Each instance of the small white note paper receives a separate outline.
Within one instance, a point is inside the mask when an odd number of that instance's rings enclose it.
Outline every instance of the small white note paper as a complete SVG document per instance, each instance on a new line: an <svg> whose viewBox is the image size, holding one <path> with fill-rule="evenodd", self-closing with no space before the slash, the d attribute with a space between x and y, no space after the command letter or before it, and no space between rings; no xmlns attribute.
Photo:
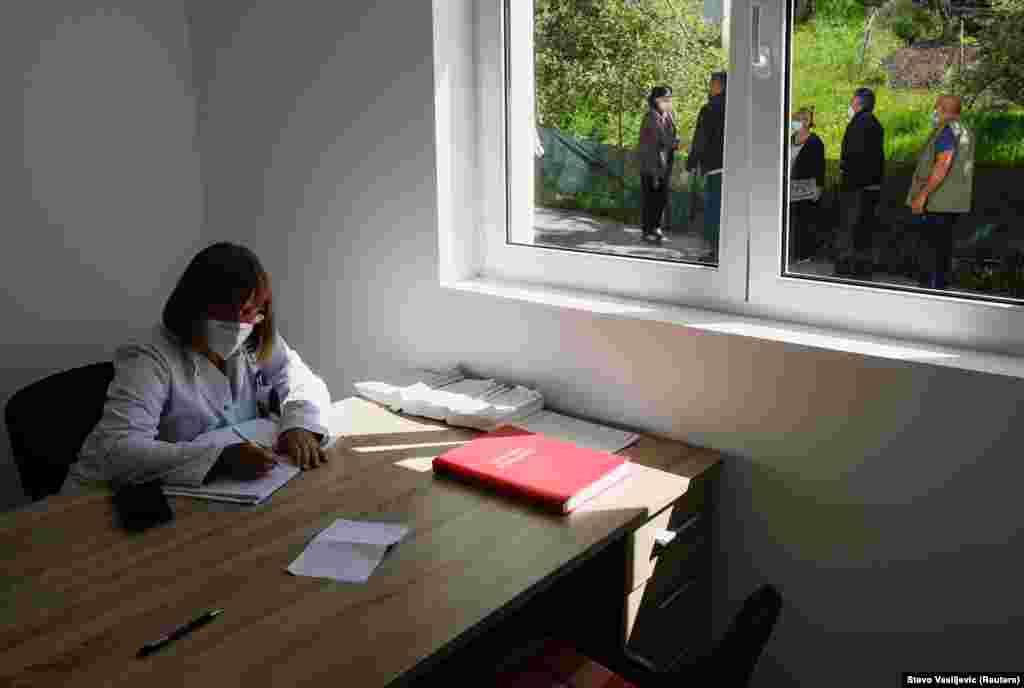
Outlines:
<svg viewBox="0 0 1024 688"><path fill-rule="evenodd" d="M408 533L408 527L402 524L358 521L338 519L329 527L318 534L287 570L294 575L329 578L337 581L361 583L367 580L383 558L388 548L402 540Z"/></svg>

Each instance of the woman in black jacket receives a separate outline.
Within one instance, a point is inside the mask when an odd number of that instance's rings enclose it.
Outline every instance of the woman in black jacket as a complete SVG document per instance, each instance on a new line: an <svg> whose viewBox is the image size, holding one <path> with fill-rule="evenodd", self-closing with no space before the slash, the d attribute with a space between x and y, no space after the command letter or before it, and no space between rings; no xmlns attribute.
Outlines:
<svg viewBox="0 0 1024 688"><path fill-rule="evenodd" d="M639 136L639 149L643 200L642 221L642 237L644 241L660 243L665 237L661 228L662 220L668 199L672 177L675 151L679 149L679 142L672 112L672 89L667 86L658 86L652 89L648 98L648 110L644 117Z"/></svg>
<svg viewBox="0 0 1024 688"><path fill-rule="evenodd" d="M814 256L816 248L820 210L820 202L825 182L825 149L822 140L811 131L814 127L814 108L802 108L793 115L791 123L790 150L791 179L790 190L790 211L789 258L791 263Z"/></svg>

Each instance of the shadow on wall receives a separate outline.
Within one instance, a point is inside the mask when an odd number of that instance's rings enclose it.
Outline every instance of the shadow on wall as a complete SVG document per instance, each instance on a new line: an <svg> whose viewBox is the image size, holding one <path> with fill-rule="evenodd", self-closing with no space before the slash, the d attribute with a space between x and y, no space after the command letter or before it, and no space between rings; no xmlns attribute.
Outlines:
<svg viewBox="0 0 1024 688"><path fill-rule="evenodd" d="M724 587L739 594L767 581L778 584L786 602L779 623L758 670L754 685L805 685L792 674L798 661L800 678L830 675L842 666L843 685L882 685L912 667L956 668L958 657L969 656L971 665L1000 666L1017 653L1016 640L1024 629L1024 609L1016 592L1024 536L1011 487L999 487L1001 478L1015 484L1022 478L1020 467L1006 468L1005 455L990 449L975 456L905 452L864 456L859 462L835 466L832 480L819 471L817 480L799 472L779 470L766 462L732 456L726 460L718 506L718 537L729 543L730 556L717 552L713 560L713 580L728 581ZM721 587L716 590L716 634L720 634L740 599L726 599ZM889 481L891 495L867 493L867 483ZM806 651L808 638L818 638L813 654ZM906 484L904 500L890 487ZM850 663L850 648L865 661ZM818 458L827 462L828 452Z"/></svg>

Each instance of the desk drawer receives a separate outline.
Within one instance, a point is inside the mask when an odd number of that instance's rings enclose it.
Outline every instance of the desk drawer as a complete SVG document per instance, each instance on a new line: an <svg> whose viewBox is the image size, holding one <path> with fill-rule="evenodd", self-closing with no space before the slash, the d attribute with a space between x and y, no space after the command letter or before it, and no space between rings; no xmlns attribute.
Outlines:
<svg viewBox="0 0 1024 688"><path fill-rule="evenodd" d="M657 601L650 586L645 584L626 597L625 652L633 659L656 671L665 669L681 659L698 656L708 649L710 641L710 591L706 581L700 578L690 578L680 582L670 594Z"/></svg>
<svg viewBox="0 0 1024 688"><path fill-rule="evenodd" d="M626 593L631 592L645 583L660 569L676 567L702 549L706 540L707 526L706 512L700 511L688 511L669 506L628 537L627 545L626 576ZM669 545L663 546L658 543L657 536L664 531L676 533Z"/></svg>

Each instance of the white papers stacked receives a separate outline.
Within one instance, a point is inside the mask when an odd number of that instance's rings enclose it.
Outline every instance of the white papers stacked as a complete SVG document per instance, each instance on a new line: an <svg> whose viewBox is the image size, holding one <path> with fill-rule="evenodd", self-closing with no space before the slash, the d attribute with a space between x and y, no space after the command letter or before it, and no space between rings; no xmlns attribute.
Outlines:
<svg viewBox="0 0 1024 688"><path fill-rule="evenodd" d="M338 519L328 528L320 532L286 570L294 575L327 578L342 582L366 582L389 548L404 538L408 532L408 527L400 524L373 522L364 522Z"/></svg>
<svg viewBox="0 0 1024 688"><path fill-rule="evenodd" d="M637 434L600 425L543 409L544 401L541 393L523 386L503 384L491 379L468 379L462 370L456 367L439 370L413 370L400 373L390 382L360 382L355 385L360 395L388 405L391 410L444 421L451 425L490 430L503 424L512 424L533 432L595 450L614 453L634 443L638 438Z"/></svg>
<svg viewBox="0 0 1024 688"><path fill-rule="evenodd" d="M445 369L417 369L401 371L391 376L389 382L375 381L358 382L354 385L358 394L373 401L387 405L393 412L402 409L402 394L403 390L413 386L430 389L437 389L465 379L465 375L461 369L456 367Z"/></svg>
<svg viewBox="0 0 1024 688"><path fill-rule="evenodd" d="M593 423L553 412L549 410L542 410L514 423L517 426L532 432L594 450L615 453L634 443L639 438L637 434Z"/></svg>
<svg viewBox="0 0 1024 688"><path fill-rule="evenodd" d="M516 421L529 417L543 408L543 398L540 393L522 386L496 385L478 399L479 407L469 409L453 408L444 420L450 424L485 430L489 430L502 424Z"/></svg>
<svg viewBox="0 0 1024 688"><path fill-rule="evenodd" d="M360 395L388 406L391 410L443 421L449 424L486 430L506 422L524 417L543 408L543 397L539 392L522 386L501 384L492 379L468 379L459 368L441 370L412 371L401 376L399 382L415 381L410 384L389 383L372 381L355 383L355 388Z"/></svg>

